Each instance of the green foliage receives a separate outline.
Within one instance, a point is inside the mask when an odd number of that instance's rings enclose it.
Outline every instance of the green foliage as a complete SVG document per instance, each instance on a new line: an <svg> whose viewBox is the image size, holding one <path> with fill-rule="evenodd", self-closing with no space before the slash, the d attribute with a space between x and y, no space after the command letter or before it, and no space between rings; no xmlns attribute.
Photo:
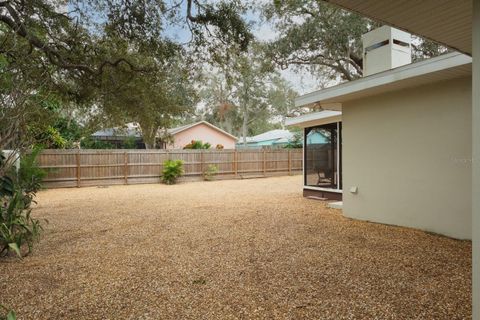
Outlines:
<svg viewBox="0 0 480 320"><path fill-rule="evenodd" d="M40 221L31 217L31 209L29 208L31 201L31 196L22 190L16 190L12 196L3 197L1 201L5 201L3 205L0 205L0 256L12 251L20 257L22 257L21 249L23 245L27 245L29 254L31 251L34 243L38 240L43 229L40 223Z"/></svg>
<svg viewBox="0 0 480 320"><path fill-rule="evenodd" d="M57 114L57 116L52 126L56 129L59 134L65 142L65 148L74 148L74 143L79 143L83 135L88 135L88 131L82 126L74 119L68 118L61 114Z"/></svg>
<svg viewBox="0 0 480 320"><path fill-rule="evenodd" d="M183 161L179 160L168 160L163 163L162 177L162 181L166 184L171 185L171 184L175 184L178 178L184 173L183 166Z"/></svg>
<svg viewBox="0 0 480 320"><path fill-rule="evenodd" d="M8 170L6 167L7 166L6 161L6 157L0 151L0 200L1 198L9 196L9 197L13 196L15 190L14 181L11 177L5 174L5 171Z"/></svg>
<svg viewBox="0 0 480 320"><path fill-rule="evenodd" d="M205 170L203 174L204 180L209 181L215 180L214 179L215 176L218 172L218 167L212 164L210 164Z"/></svg>
<svg viewBox="0 0 480 320"><path fill-rule="evenodd" d="M284 147L287 148L303 148L303 133L300 131L296 131L298 132L295 132L292 139L288 141L288 144Z"/></svg>
<svg viewBox="0 0 480 320"><path fill-rule="evenodd" d="M0 176L0 198L7 196L12 196L14 192L14 180L7 176Z"/></svg>
<svg viewBox="0 0 480 320"><path fill-rule="evenodd" d="M196 100L196 94L193 85L189 67L185 63L178 48L172 53L163 57L157 57L158 59L145 55L143 60L153 60L152 67L154 71L144 74L133 74L120 70L112 70L104 82L105 86L112 87L106 93L102 93L103 107L102 111L105 118L117 125L122 125L128 122L135 122L139 124L144 142L147 149L156 148L159 129L168 128L176 118L180 118L187 113L192 111Z"/></svg>
<svg viewBox="0 0 480 320"><path fill-rule="evenodd" d="M245 21L243 15L249 8L240 1L218 1L214 3L192 0L181 3L163 0L127 1L103 1L99 0L71 1L49 0L7 1L2 4L2 18L0 22L0 41L2 45L0 57L0 149L10 146L28 148L39 134L53 134L52 147L71 147L71 142L80 139L65 135L64 129L71 130L70 123L73 115L83 114L88 116L81 119L94 123L120 125L132 121L140 123L147 147L155 147L155 134L158 128L167 127L173 117L178 117L189 111L195 101L193 86L189 85L193 66L200 65L199 59L228 58L217 49L219 45L246 50L253 36L250 32L250 24ZM185 44L182 38L179 42L164 31L167 25L179 25L191 31L192 40ZM53 113L67 118L67 127L59 126L49 117ZM66 141L66 145L59 140L49 127L53 127Z"/></svg>
<svg viewBox="0 0 480 320"><path fill-rule="evenodd" d="M125 140L123 142L123 148L126 149L135 149L137 144L137 138L133 136L132 136L125 138Z"/></svg>
<svg viewBox="0 0 480 320"><path fill-rule="evenodd" d="M230 61L214 74L205 74L203 80L200 95L206 107L199 116L209 122L236 136L249 136L259 134L282 126L285 118L299 112L294 105L294 99L297 94L288 82L279 73L274 71L264 54L262 48L258 43L254 43L246 52L232 52Z"/></svg>
<svg viewBox="0 0 480 320"><path fill-rule="evenodd" d="M1 305L0 306L0 320L15 320L17 319L16 314L13 310L9 310L9 309Z"/></svg>
<svg viewBox="0 0 480 320"><path fill-rule="evenodd" d="M209 149L211 148L211 144L207 142L205 143L204 143L200 140L192 140L190 143L183 147L185 148L182 149Z"/></svg>
<svg viewBox="0 0 480 320"><path fill-rule="evenodd" d="M273 28L279 36L265 46L266 52L270 60L275 62L282 70L290 66L295 66L305 68L320 79L324 83L341 80L352 80L362 76L363 72L362 42L360 37L365 33L380 26L377 22L364 17L359 14L341 9L325 1L310 1L285 0L281 1L271 1L262 7L263 16L273 24ZM417 38L419 45L413 47L414 55L414 60L439 55L447 50L443 47L426 40Z"/></svg>
<svg viewBox="0 0 480 320"><path fill-rule="evenodd" d="M36 147L32 152L21 157L18 173L13 170L6 170L10 172L8 173L2 170L0 190L0 256L13 252L20 257L22 256L22 247L27 246L28 252L31 252L33 245L39 238L42 228L40 221L31 217L31 209L30 207L37 192L41 186L41 180L45 176L46 172L38 167L36 159L41 149ZM0 165L4 165L4 159Z"/></svg>
<svg viewBox="0 0 480 320"><path fill-rule="evenodd" d="M41 141L43 142L46 148L60 149L64 149L67 145L67 143L66 139L62 137L59 131L55 128L51 126L48 126L43 138Z"/></svg>
<svg viewBox="0 0 480 320"><path fill-rule="evenodd" d="M41 183L43 179L48 173L43 169L38 166L37 158L42 149L41 147L35 147L31 152L24 155L20 157L20 168L18 169L17 178L18 187L23 191L27 207L29 206L33 199L36 195L37 191L41 189Z"/></svg>
<svg viewBox="0 0 480 320"><path fill-rule="evenodd" d="M86 138L81 140L81 145L82 149L113 149L116 147L115 146L107 141L100 140L89 137Z"/></svg>

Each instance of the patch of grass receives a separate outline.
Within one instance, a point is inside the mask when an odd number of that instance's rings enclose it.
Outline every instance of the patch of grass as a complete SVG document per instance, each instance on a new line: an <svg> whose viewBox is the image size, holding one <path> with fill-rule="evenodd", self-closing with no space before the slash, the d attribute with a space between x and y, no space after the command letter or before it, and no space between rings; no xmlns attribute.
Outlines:
<svg viewBox="0 0 480 320"><path fill-rule="evenodd" d="M195 285L204 285L206 284L206 280L202 277L201 278L193 280L192 284L193 283Z"/></svg>

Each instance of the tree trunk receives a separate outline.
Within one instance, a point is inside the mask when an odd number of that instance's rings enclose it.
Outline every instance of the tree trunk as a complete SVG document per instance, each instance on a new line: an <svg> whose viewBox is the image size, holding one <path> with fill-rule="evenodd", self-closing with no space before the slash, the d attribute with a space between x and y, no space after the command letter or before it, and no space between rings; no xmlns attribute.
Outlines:
<svg viewBox="0 0 480 320"><path fill-rule="evenodd" d="M158 127L153 126L153 127L146 126L144 125L143 127L141 123L140 122L141 133L142 131L142 136L145 146L146 149L155 149L156 147L156 134L158 130Z"/></svg>
<svg viewBox="0 0 480 320"><path fill-rule="evenodd" d="M244 105L243 112L244 113L243 116L242 133L243 139L243 144L245 147L247 146L247 142L246 138L248 133L248 120L249 122L248 115L248 109L247 105Z"/></svg>

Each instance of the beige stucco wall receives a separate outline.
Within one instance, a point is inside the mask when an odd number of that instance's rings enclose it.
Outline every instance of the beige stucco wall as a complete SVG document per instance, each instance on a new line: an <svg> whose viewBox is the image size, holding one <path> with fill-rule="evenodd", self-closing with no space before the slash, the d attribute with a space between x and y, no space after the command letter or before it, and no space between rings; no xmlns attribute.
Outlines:
<svg viewBox="0 0 480 320"><path fill-rule="evenodd" d="M472 175L471 164L472 150L471 127L471 78L462 78L376 96L350 102L343 104L343 165L344 215L353 218L422 229L461 239L471 239L471 218L472 200L471 189ZM352 194L349 190L353 186L358 186L358 194Z"/></svg>
<svg viewBox="0 0 480 320"><path fill-rule="evenodd" d="M207 142L211 144L214 149L218 143L224 145L224 149L234 149L236 140L233 138L217 130L216 130L205 124L202 123L185 130L178 133L174 135L174 140L173 144L167 145L167 149L182 149L185 145L189 144L193 140L200 140L205 143Z"/></svg>
<svg viewBox="0 0 480 320"><path fill-rule="evenodd" d="M472 123L474 124L473 131L473 143L474 147L473 156L474 161L473 184L473 198L473 208L472 212L473 218L472 228L474 233L473 238L473 320L480 320L480 195L480 108L480 1L473 1L473 23L472 25L473 33L472 37L473 45L473 112Z"/></svg>

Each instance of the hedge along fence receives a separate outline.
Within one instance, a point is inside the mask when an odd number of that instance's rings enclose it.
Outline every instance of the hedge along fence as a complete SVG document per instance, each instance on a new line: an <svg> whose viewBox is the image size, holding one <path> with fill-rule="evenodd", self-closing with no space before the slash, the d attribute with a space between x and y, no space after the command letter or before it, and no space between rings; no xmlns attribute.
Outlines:
<svg viewBox="0 0 480 320"><path fill-rule="evenodd" d="M46 149L38 157L39 166L47 170L48 174L44 181L44 185L49 188L62 187L74 187L121 184L154 183L160 182L163 163L167 159L184 161L184 179L200 179L209 165L215 165L218 169L217 177L221 179L236 178L259 175L267 176L300 173L302 169L302 149L256 150L64 150Z"/></svg>

